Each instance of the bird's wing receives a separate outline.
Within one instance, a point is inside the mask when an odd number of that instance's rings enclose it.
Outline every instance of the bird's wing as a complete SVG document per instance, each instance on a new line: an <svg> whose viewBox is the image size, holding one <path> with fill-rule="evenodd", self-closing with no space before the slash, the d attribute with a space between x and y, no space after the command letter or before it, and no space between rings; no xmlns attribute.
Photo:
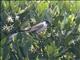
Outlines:
<svg viewBox="0 0 80 60"><path fill-rule="evenodd" d="M47 27L44 27L36 31L36 33L39 33L47 30Z"/></svg>
<svg viewBox="0 0 80 60"><path fill-rule="evenodd" d="M43 27L43 23L40 23L36 25L31 28L30 32L36 31L42 28Z"/></svg>

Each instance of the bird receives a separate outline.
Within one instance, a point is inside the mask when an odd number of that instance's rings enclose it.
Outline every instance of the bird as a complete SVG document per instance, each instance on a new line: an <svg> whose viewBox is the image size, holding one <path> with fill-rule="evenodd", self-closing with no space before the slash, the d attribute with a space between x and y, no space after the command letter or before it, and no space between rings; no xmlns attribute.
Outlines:
<svg viewBox="0 0 80 60"><path fill-rule="evenodd" d="M28 29L26 28L23 30L21 31L32 32L39 34L39 33L44 31L47 30L48 25L50 24L48 20L45 20L33 26Z"/></svg>
<svg viewBox="0 0 80 60"><path fill-rule="evenodd" d="M18 31L21 32L26 32L30 33L31 32L35 33L39 35L44 34L44 31L46 31L48 27L48 25L51 23L47 20L45 20L29 28L27 26L25 29ZM14 39L13 40L14 36L15 36L19 33L12 33L14 34L10 35L8 39L9 39L9 40L8 44L12 42ZM27 30L27 28L28 28L28 29Z"/></svg>

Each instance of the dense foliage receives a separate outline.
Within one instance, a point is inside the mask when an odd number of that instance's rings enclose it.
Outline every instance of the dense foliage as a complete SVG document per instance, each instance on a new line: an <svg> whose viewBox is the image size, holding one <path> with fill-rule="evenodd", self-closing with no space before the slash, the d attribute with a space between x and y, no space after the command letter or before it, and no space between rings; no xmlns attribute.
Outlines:
<svg viewBox="0 0 80 60"><path fill-rule="evenodd" d="M0 9L0 27L1 31L0 32L1 36L0 45L0 60L80 60L80 1L27 1L23 0L25 1L0 1L1 6ZM50 26L49 24L47 31L43 32L42 32L41 36L37 36L36 34L32 33L23 32L19 32L20 29L24 29L26 27L30 27L40 22L45 20L45 19L49 21L50 22ZM17 35L13 36L12 35L15 33L17 33ZM10 36L12 36L11 41L9 38Z"/></svg>

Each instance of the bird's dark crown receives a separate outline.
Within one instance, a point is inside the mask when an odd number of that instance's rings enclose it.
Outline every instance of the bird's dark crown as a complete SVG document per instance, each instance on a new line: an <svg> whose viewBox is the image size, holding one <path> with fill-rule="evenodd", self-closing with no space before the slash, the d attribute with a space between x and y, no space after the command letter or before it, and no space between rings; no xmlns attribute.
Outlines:
<svg viewBox="0 0 80 60"><path fill-rule="evenodd" d="M51 23L47 20L44 21L48 24L49 24Z"/></svg>

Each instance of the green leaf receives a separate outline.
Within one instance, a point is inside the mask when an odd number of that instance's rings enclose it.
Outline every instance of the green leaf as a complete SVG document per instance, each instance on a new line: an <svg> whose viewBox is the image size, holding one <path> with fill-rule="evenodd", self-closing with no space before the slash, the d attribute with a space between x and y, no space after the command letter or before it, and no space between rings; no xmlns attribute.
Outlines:
<svg viewBox="0 0 80 60"><path fill-rule="evenodd" d="M36 11L40 14L42 14L48 7L48 3L43 1L41 2L37 5Z"/></svg>

